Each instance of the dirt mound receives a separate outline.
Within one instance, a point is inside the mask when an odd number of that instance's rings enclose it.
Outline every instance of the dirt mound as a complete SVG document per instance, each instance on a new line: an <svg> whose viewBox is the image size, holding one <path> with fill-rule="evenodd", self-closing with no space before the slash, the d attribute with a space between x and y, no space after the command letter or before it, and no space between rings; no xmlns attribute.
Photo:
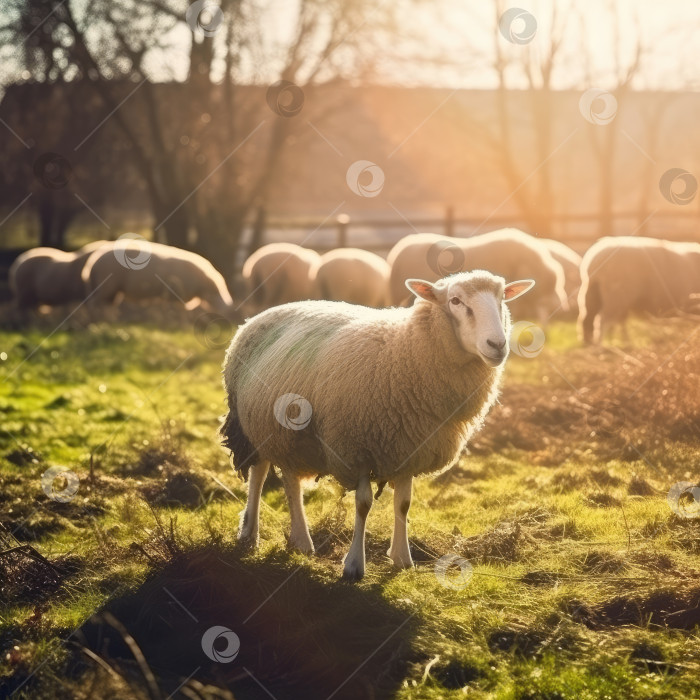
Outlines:
<svg viewBox="0 0 700 700"><path fill-rule="evenodd" d="M393 697L409 664L419 660L410 645L419 621L411 614L387 604L378 594L336 581L321 581L302 568L293 569L271 558L264 561L243 561L236 553L213 550L180 556L134 594L115 601L82 628L77 635L79 642L126 674L143 675L143 664L151 670L164 696L185 682L184 691L194 684L209 684L232 691L235 697L267 697L261 687L276 698Z"/></svg>
<svg viewBox="0 0 700 700"><path fill-rule="evenodd" d="M657 625L671 628L689 630L700 624L700 586L686 590L661 590L652 592L646 595L618 596L595 606L588 606L577 601L570 601L568 611L576 621L580 622L592 629L630 625L637 626Z"/></svg>
<svg viewBox="0 0 700 700"><path fill-rule="evenodd" d="M470 447L474 452L485 454L511 448L533 452L534 462L561 464L562 457L579 452L591 452L601 458L641 459L639 454L658 451L666 440L696 444L700 437L700 404L695 400L700 390L700 345L693 340L698 326L694 320L667 319L652 331L654 335L646 346L629 348L625 353L617 349L594 347L576 348L557 358L555 367L546 351L530 362L536 362L540 381L527 383L506 380L500 403L489 415L485 427Z"/></svg>

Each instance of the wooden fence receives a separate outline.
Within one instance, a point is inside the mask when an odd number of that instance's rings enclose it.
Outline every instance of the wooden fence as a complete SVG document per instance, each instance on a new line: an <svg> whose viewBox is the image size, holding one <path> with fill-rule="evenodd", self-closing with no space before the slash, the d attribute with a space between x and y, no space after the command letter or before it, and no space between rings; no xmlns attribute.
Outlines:
<svg viewBox="0 0 700 700"><path fill-rule="evenodd" d="M402 236L417 232L431 232L451 236L469 236L507 227L519 228L536 235L522 217L507 216L477 217L455 217L454 207L447 207L442 217L407 219L352 219L346 214L323 220L298 219L258 216L253 226L253 249L271 240L282 240L287 233L291 239L302 236L305 246L323 252L338 247L358 247L377 252L387 252ZM617 212L611 216L607 235L646 235L674 240L700 240L700 211L661 212L651 212L645 216L639 212ZM549 218L554 230L553 237L580 251L584 250L604 234L600 215L595 213L555 215ZM360 242L353 240L353 229L373 230L377 233L376 240ZM325 232L325 244L318 244L313 239L318 232ZM329 245L327 233L333 231L335 235ZM388 231L396 232L394 237L380 234Z"/></svg>

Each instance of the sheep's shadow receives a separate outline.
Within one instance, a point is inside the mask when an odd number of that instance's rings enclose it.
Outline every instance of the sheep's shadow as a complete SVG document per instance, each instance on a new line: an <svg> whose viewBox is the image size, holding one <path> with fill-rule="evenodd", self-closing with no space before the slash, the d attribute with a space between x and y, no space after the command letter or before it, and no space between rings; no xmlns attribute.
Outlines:
<svg viewBox="0 0 700 700"><path fill-rule="evenodd" d="M111 602L76 633L75 641L130 676L143 675L142 663L152 670L163 696L186 697L180 691L198 683L231 691L236 699L256 698L374 698L393 697L405 676L409 664L419 659L411 644L419 618L386 602L378 591L364 589L313 573L305 567L292 567L286 554L278 552L263 560L244 558L238 550L209 549L179 556L133 593ZM215 625L232 631L240 641L240 650L233 660L218 662L210 658L233 653L236 641L225 629L205 635ZM136 641L137 651L128 645L129 635ZM140 648L142 664L137 664Z"/></svg>

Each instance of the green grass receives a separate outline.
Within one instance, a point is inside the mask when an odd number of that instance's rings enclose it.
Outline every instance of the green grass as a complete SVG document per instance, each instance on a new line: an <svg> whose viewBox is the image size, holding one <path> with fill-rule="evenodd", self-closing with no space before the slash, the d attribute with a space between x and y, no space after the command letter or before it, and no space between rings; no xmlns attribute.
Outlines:
<svg viewBox="0 0 700 700"><path fill-rule="evenodd" d="M367 576L354 587L338 582L352 529L354 497L326 478L308 488L307 514L318 553L313 559L287 550L288 515L282 490L273 483L263 497L260 550L248 554L235 548L235 535L246 487L233 473L214 433L225 407L220 371L224 348L206 348L192 332L100 325L53 334L37 330L0 334L0 521L59 568L57 581L42 565L19 558L0 584L0 690L16 698L89 697L97 681L101 697L148 697L144 671L133 654L92 643L97 610L111 610L137 641L165 699L196 667L199 697L228 697L211 689L231 687L236 697L267 697L260 684L282 699L306 683L306 697L328 697L320 688L351 676L334 697L362 697L368 683L383 697L416 698L465 697L515 699L700 698L700 640L697 629L699 522L674 516L665 500L669 486L679 480L697 480L697 449L691 441L658 431L637 444L642 454L626 452L612 432L563 431L556 442L528 450L503 438L494 450L487 439L510 434L531 405L550 402L553 393L586 389L589 369L616 377L616 355L603 370L576 342L573 324L559 323L549 328L546 352L533 360L510 359L502 407L495 411L474 454L465 456L449 474L417 482L408 531L418 567L396 573L385 555L393 518L390 489L375 503L369 518ZM202 627L210 620L239 632L242 656L230 665L210 663L201 651ZM80 490L69 504L52 501L42 491L41 474L59 464L80 476ZM435 573L435 559L452 552L469 561L474 573L466 586L456 589L442 585ZM654 328L640 323L632 327L641 348L655 344ZM656 439L663 461L648 460ZM551 363L566 371L566 381L552 374ZM197 623L168 596L184 602ZM84 648L92 649L103 663L87 657ZM639 414L638 425L655 424ZM253 623L244 623L259 604ZM254 671L254 684L241 669Z"/></svg>

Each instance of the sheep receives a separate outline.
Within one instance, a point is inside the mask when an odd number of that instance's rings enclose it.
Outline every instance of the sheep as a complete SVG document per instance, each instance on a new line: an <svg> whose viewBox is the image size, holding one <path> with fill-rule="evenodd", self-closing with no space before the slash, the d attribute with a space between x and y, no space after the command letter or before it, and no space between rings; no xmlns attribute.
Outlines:
<svg viewBox="0 0 700 700"><path fill-rule="evenodd" d="M691 305L691 296L700 292L700 243L681 243L635 236L601 238L584 254L581 269L582 282L579 297L579 330L584 343L601 342L605 330L617 324L624 324L630 313L644 312L656 315L678 309L688 309Z"/></svg>
<svg viewBox="0 0 700 700"><path fill-rule="evenodd" d="M192 302L197 299L207 304L218 313L229 315L233 302L223 277L208 260L197 254L176 247L133 238L122 238L103 247L91 254L83 269L83 280L90 295L90 303L94 305L113 303L118 296L137 301L156 298L178 299L189 308Z"/></svg>
<svg viewBox="0 0 700 700"><path fill-rule="evenodd" d="M365 568L364 536L366 519L372 503L371 483L393 482L395 521L389 556L397 567L412 567L405 520L410 506L413 476L446 470L457 460L471 435L480 428L497 395L508 347L510 315L506 305L533 287L533 280L510 282L482 270L450 276L435 283L410 278L405 284L418 300L409 308L370 309L341 302L307 301L271 308L240 326L226 353L223 372L229 410L220 429L223 445L232 451L233 465L248 483L248 500L241 517L238 536L241 543L257 546L260 496L271 463L280 468L291 515L290 545L308 554L314 550L303 510L301 478L331 474L344 488L356 491L355 529L351 547L344 561L344 576L349 579L362 578Z"/></svg>
<svg viewBox="0 0 700 700"><path fill-rule="evenodd" d="M246 260L242 270L242 276L246 286L247 300L247 307L256 313L272 306L291 302L311 299L313 294L309 273L311 267L318 262L320 256L316 252L291 243L272 243L261 247Z"/></svg>
<svg viewBox="0 0 700 700"><path fill-rule="evenodd" d="M373 253L361 249L351 248L341 248L329 252L321 256L311 268L309 276L313 289L314 298L331 301L344 301L350 303L379 308L389 305L388 290L390 267L384 259Z"/></svg>
<svg viewBox="0 0 700 700"><path fill-rule="evenodd" d="M400 240L389 253L387 260L391 267L390 288L392 303L404 305L410 301L405 292L403 280L409 277L421 277L434 282L445 274L472 269L484 269L508 279L523 277L525 271L537 281L537 291L511 308L513 318L525 318L545 323L553 313L560 309L568 310L564 282L564 272L562 266L556 262L546 247L535 238L517 229L504 229L466 239L446 237L427 233L409 235Z"/></svg>
<svg viewBox="0 0 700 700"><path fill-rule="evenodd" d="M581 276L580 269L582 257L567 245L559 241L548 239L538 239L548 248L550 253L557 262L562 266L565 278L564 282L569 310L572 314L572 319L575 319L578 314L578 307L577 303L581 282Z"/></svg>
<svg viewBox="0 0 700 700"><path fill-rule="evenodd" d="M84 300L86 293L81 274L86 261L93 252L108 243L105 241L95 241L74 252L68 252L48 247L38 247L25 252L18 256L9 269L9 284L17 306L22 309L45 305L56 306Z"/></svg>

